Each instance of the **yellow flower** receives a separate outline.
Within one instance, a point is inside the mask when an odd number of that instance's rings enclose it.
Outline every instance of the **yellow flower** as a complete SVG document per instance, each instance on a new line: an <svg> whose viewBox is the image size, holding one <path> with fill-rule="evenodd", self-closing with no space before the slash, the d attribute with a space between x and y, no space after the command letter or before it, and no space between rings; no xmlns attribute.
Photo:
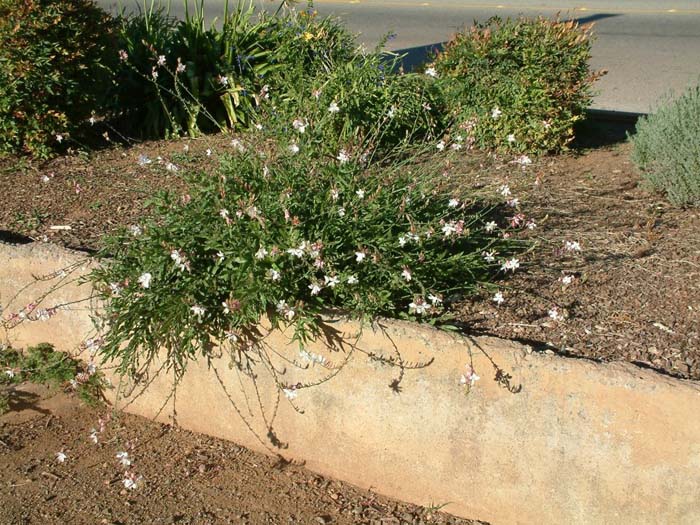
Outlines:
<svg viewBox="0 0 700 525"><path fill-rule="evenodd" d="M302 36L305 41L308 41L314 38L314 36L312 33L308 32L304 32Z"/></svg>

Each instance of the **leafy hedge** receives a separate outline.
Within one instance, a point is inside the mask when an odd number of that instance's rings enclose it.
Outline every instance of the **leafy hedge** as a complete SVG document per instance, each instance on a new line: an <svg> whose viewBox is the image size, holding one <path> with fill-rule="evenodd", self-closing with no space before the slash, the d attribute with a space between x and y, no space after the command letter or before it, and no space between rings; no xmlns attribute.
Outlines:
<svg viewBox="0 0 700 525"><path fill-rule="evenodd" d="M470 142L481 148L524 153L556 152L566 148L574 136L573 125L581 119L592 98L592 83L600 75L589 70L588 61L590 57L590 28L573 21L564 22L545 18L502 19L495 17L455 36L437 56L433 66L458 125L467 132Z"/></svg>
<svg viewBox="0 0 700 525"><path fill-rule="evenodd" d="M65 144L69 138L76 136L94 112L102 107L102 97L111 79L111 67L116 61L113 53L114 20L90 0L0 0L0 153L26 153L39 157L48 157L52 150Z"/></svg>

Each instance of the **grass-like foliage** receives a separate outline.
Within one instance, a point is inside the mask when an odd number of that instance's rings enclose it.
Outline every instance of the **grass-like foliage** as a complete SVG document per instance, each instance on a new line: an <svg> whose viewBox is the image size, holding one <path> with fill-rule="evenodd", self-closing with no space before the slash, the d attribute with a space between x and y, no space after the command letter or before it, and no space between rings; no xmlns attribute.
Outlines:
<svg viewBox="0 0 700 525"><path fill-rule="evenodd" d="M462 131L466 131L471 142L477 147L505 151L536 154L564 150L574 137L574 124L581 119L592 98L591 85L600 74L589 71L588 61L590 57L590 26L582 26L574 21L563 21L538 18L502 19L496 17L457 34L436 57L434 65L446 97Z"/></svg>
<svg viewBox="0 0 700 525"><path fill-rule="evenodd" d="M26 381L58 387L64 387L76 392L80 399L90 405L94 405L102 400L102 392L106 384L103 375L94 368L72 358L68 354L56 351L49 343L42 343L36 346L28 348L24 353L12 348L5 348L0 351L0 385L8 386ZM12 397L5 394L6 410Z"/></svg>
<svg viewBox="0 0 700 525"><path fill-rule="evenodd" d="M225 1L220 26L213 23L208 27L204 15L204 3L200 0L192 9L185 3L186 11L183 20L173 19L163 5L154 1L138 13L120 16L120 47L121 67L114 86L112 111L117 117L124 132L151 137L159 137L186 134L196 136L203 132L245 128L257 119L257 111L261 103L273 97L280 100L291 86L296 86L304 79L328 73L352 56L354 40L344 27L332 18L317 19L313 10L301 11L281 10L273 15L256 15L253 4L241 2L231 9Z"/></svg>
<svg viewBox="0 0 700 525"><path fill-rule="evenodd" d="M689 88L675 100L668 100L653 113L639 119L636 128L636 134L630 138L633 144L632 158L646 180L655 188L664 192L672 203L680 205L700 205L700 85Z"/></svg>
<svg viewBox="0 0 700 525"><path fill-rule="evenodd" d="M112 48L111 38L113 25L112 18L90 0L0 0L0 153L26 153L39 157L47 157L56 149L66 144L70 136L75 136L100 104L100 99L111 79L110 64L114 62L107 50Z"/></svg>
<svg viewBox="0 0 700 525"><path fill-rule="evenodd" d="M161 348L167 349L167 365L181 373L191 357L212 355L215 345L229 348L235 361L255 347L256 327L266 317L274 326L293 325L295 338L302 342L318 335L322 314L334 309L361 319L388 316L437 321L444 314L444 303L455 294L465 294L493 276L516 243L486 224L486 208L472 197L446 187L440 164L433 162L416 163L416 158L405 154L374 164L372 147L346 132L330 142L324 121L308 121L303 128L288 122L287 133L270 118L265 129L237 144L235 154L223 161L217 174L189 173L189 193L183 197L165 193L153 200L151 217L138 227L109 239L101 266L90 278L105 301L108 327L101 354L121 365L121 371L139 376ZM326 111L324 119L333 120L337 115ZM493 252L496 258L484 257L484 252Z"/></svg>

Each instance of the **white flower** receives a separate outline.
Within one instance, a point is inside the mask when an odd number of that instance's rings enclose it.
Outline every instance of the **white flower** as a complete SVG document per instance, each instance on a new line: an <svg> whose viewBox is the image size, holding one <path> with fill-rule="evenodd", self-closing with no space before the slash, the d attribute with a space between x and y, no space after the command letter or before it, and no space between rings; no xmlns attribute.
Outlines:
<svg viewBox="0 0 700 525"><path fill-rule="evenodd" d="M258 123L257 123L253 126L257 129L256 130L260 131L264 129L263 128L262 124Z"/></svg>
<svg viewBox="0 0 700 525"><path fill-rule="evenodd" d="M288 146L288 150L293 154L297 154L300 150L298 145L294 143L292 143L292 144Z"/></svg>
<svg viewBox="0 0 700 525"><path fill-rule="evenodd" d="M526 224L526 228L531 230L536 228L537 226L537 225L534 219L529 219Z"/></svg>
<svg viewBox="0 0 700 525"><path fill-rule="evenodd" d="M519 261L516 257L511 259L503 262L501 268L504 272L509 270L514 272L520 265Z"/></svg>
<svg viewBox="0 0 700 525"><path fill-rule="evenodd" d="M294 129L298 132L303 134L305 131L307 124L303 121L300 119L295 119L292 124Z"/></svg>
<svg viewBox="0 0 700 525"><path fill-rule="evenodd" d="M230 213L227 209L223 208L219 210L219 214L223 219L228 221L230 217Z"/></svg>
<svg viewBox="0 0 700 525"><path fill-rule="evenodd" d="M147 156L143 154L140 154L137 161L140 166L145 166L151 163L151 159Z"/></svg>
<svg viewBox="0 0 700 525"><path fill-rule="evenodd" d="M119 50L118 53L120 61L124 61L128 60L128 55L126 51L122 49L123 50Z"/></svg>
<svg viewBox="0 0 700 525"><path fill-rule="evenodd" d="M577 241L565 241L565 249L568 251L574 251L578 252L581 251L581 247L579 242Z"/></svg>
<svg viewBox="0 0 700 525"><path fill-rule="evenodd" d="M436 70L434 67L430 67L425 70L425 74L434 78L437 78L438 75Z"/></svg>
<svg viewBox="0 0 700 525"><path fill-rule="evenodd" d="M255 258L259 260L261 260L265 258L268 254L268 252L264 247L260 247L256 253L255 254Z"/></svg>
<svg viewBox="0 0 700 525"><path fill-rule="evenodd" d="M500 186L498 191L502 196L507 197L511 195L511 191L509 187L510 186L503 184L505 185Z"/></svg>
<svg viewBox="0 0 700 525"><path fill-rule="evenodd" d="M467 364L467 373L461 376L460 380L460 384L465 386L469 383L469 386L473 386L475 382L479 380L480 378L475 372L471 366Z"/></svg>
<svg viewBox="0 0 700 525"><path fill-rule="evenodd" d="M222 251L218 251L216 255L217 258L219 262L220 262L224 261L225 257L224 253Z"/></svg>
<svg viewBox="0 0 700 525"><path fill-rule="evenodd" d="M451 144L450 148L455 151L461 150L463 146L459 143L454 143L452 144Z"/></svg>
<svg viewBox="0 0 700 525"><path fill-rule="evenodd" d="M282 278L280 272L275 269L269 269L267 273L267 276L270 280L274 281L278 281Z"/></svg>
<svg viewBox="0 0 700 525"><path fill-rule="evenodd" d="M399 237L398 242L400 247L404 247L407 243L408 241L407 237L402 235L402 236Z"/></svg>
<svg viewBox="0 0 700 525"><path fill-rule="evenodd" d="M497 119L502 115L502 111L497 107L495 107L492 109L491 116L493 119Z"/></svg>
<svg viewBox="0 0 700 525"><path fill-rule="evenodd" d="M90 433L89 438L94 444L97 444L99 440L97 430L93 428Z"/></svg>
<svg viewBox="0 0 700 525"><path fill-rule="evenodd" d="M558 308L555 306L548 311L548 315L552 320L559 321L563 320L563 316L559 313Z"/></svg>
<svg viewBox="0 0 700 525"><path fill-rule="evenodd" d="M560 278L560 279L564 285L568 285L572 283L574 281L575 277L572 275L567 275Z"/></svg>
<svg viewBox="0 0 700 525"><path fill-rule="evenodd" d="M64 138L62 134L57 134L56 133L55 138L58 143L62 143L62 142Z"/></svg>
<svg viewBox="0 0 700 525"><path fill-rule="evenodd" d="M190 308L191 312L192 311L193 315L197 316L200 320L204 316L206 309L203 307L199 305L195 305Z"/></svg>
<svg viewBox="0 0 700 525"><path fill-rule="evenodd" d="M212 152L212 151L209 147L207 150L206 148L205 154L206 152L206 156L211 156Z"/></svg>
<svg viewBox="0 0 700 525"><path fill-rule="evenodd" d="M331 114L337 113L340 111L339 107L336 102L331 102L328 108L329 113L333 113Z"/></svg>
<svg viewBox="0 0 700 525"><path fill-rule="evenodd" d="M520 155L514 162L523 166L529 165L532 164L532 160L526 155Z"/></svg>
<svg viewBox="0 0 700 525"><path fill-rule="evenodd" d="M183 151L186 153L190 152L189 151L189 145L187 144L186 143L183 147Z"/></svg>
<svg viewBox="0 0 700 525"><path fill-rule="evenodd" d="M331 192L331 197L333 201L337 201L339 198L340 191L334 188L332 188L330 194Z"/></svg>
<svg viewBox="0 0 700 525"><path fill-rule="evenodd" d="M182 63L179 57L178 56L177 63L176 72L179 73L183 73L186 69L186 65Z"/></svg>
<svg viewBox="0 0 700 525"><path fill-rule="evenodd" d="M13 370L9 369L8 369L4 371L5 375L11 379L15 377L15 373Z"/></svg>
<svg viewBox="0 0 700 525"><path fill-rule="evenodd" d="M122 481L124 487L128 490L134 490L138 487L138 483L140 483L143 478L132 473L126 472L125 477Z"/></svg>
<svg viewBox="0 0 700 525"><path fill-rule="evenodd" d="M444 150L446 146L445 142L441 140L436 145L436 149L437 147L438 151L442 151Z"/></svg>
<svg viewBox="0 0 700 525"><path fill-rule="evenodd" d="M494 221L490 221L484 226L484 230L488 233L490 233L494 231L497 227L497 223Z"/></svg>
<svg viewBox="0 0 700 525"><path fill-rule="evenodd" d="M285 300L280 300L276 306L277 312L284 316L287 320L291 321L295 316L295 312L293 308L289 307Z"/></svg>
<svg viewBox="0 0 700 525"><path fill-rule="evenodd" d="M412 273L409 268L405 267L404 268L401 274L402 277L405 281L410 282L412 279Z"/></svg>
<svg viewBox="0 0 700 525"><path fill-rule="evenodd" d="M130 466L131 464L131 460L127 451L122 451L117 453L115 457L120 462L122 466Z"/></svg>
<svg viewBox="0 0 700 525"><path fill-rule="evenodd" d="M146 289L150 287L152 276L149 272L144 272L138 279L138 281L141 286L141 287Z"/></svg>
<svg viewBox="0 0 700 525"><path fill-rule="evenodd" d="M502 292L498 291L500 292L495 293L492 299L496 304L500 306L505 300L503 295Z"/></svg>
<svg viewBox="0 0 700 525"><path fill-rule="evenodd" d="M283 391L288 400L293 400L297 397L297 393L296 389L288 389L284 388Z"/></svg>
<svg viewBox="0 0 700 525"><path fill-rule="evenodd" d="M55 453L56 461L60 463L64 463L66 461L67 457L67 455L62 451Z"/></svg>
<svg viewBox="0 0 700 525"><path fill-rule="evenodd" d="M513 143L516 141L515 135L513 134L509 134L507 137L507 141L512 144Z"/></svg>
<svg viewBox="0 0 700 525"><path fill-rule="evenodd" d="M165 169L170 172L178 172L179 170L178 166L174 164L171 162L167 162L165 165Z"/></svg>
<svg viewBox="0 0 700 525"><path fill-rule="evenodd" d="M91 116L88 120L91 125L94 125L97 121L95 117L93 116Z"/></svg>
<svg viewBox="0 0 700 525"><path fill-rule="evenodd" d="M431 293L431 294L428 295L428 298L432 305L436 306L441 304L443 302L442 298Z"/></svg>
<svg viewBox="0 0 700 525"><path fill-rule="evenodd" d="M394 117L395 116L396 108L393 104L388 111L387 115L390 119Z"/></svg>
<svg viewBox="0 0 700 525"><path fill-rule="evenodd" d="M514 198L507 200L507 205L514 208L518 206L519 204L519 199L517 198Z"/></svg>
<svg viewBox="0 0 700 525"><path fill-rule="evenodd" d="M363 262L366 257L366 253L361 251L357 251L356 253L355 251L356 261L357 263Z"/></svg>
<svg viewBox="0 0 700 525"><path fill-rule="evenodd" d="M157 65L160 66L164 66L166 63L166 57L163 55L159 55L157 61Z"/></svg>
<svg viewBox="0 0 700 525"><path fill-rule="evenodd" d="M159 75L157 69L156 71L155 66L152 70L151 77L152 75L153 80L155 80L157 79Z"/></svg>
<svg viewBox="0 0 700 525"><path fill-rule="evenodd" d="M414 302L409 303L409 313L413 313L417 315L422 315L431 310L431 306L425 302L422 298L417 298Z"/></svg>
<svg viewBox="0 0 700 525"><path fill-rule="evenodd" d="M459 206L460 205L460 201L458 199L452 198L448 203L448 207L453 208L455 208Z"/></svg>
<svg viewBox="0 0 700 525"><path fill-rule="evenodd" d="M225 87L226 86L228 86L229 82L229 80L227 76L223 76L219 75L218 80L219 84Z"/></svg>
<svg viewBox="0 0 700 525"><path fill-rule="evenodd" d="M51 180L47 175L43 175L41 178L42 182L47 183Z"/></svg>
<svg viewBox="0 0 700 525"><path fill-rule="evenodd" d="M311 295L318 295L322 289L322 288L319 283L315 282L312 282L308 287L311 291Z"/></svg>
<svg viewBox="0 0 700 525"><path fill-rule="evenodd" d="M336 158L342 165L350 160L350 156L348 154L345 149L341 149Z"/></svg>
<svg viewBox="0 0 700 525"><path fill-rule="evenodd" d="M93 362L89 362L91 363L88 363L86 371L87 371L87 374L91 376L97 373L97 365Z"/></svg>
<svg viewBox="0 0 700 525"><path fill-rule="evenodd" d="M363 199L365 195L365 191L362 189L357 189L355 193L359 199Z"/></svg>
<svg viewBox="0 0 700 525"><path fill-rule="evenodd" d="M354 285L358 283L359 282L358 278L354 275L350 275L349 277L348 275L346 282L350 285Z"/></svg>
<svg viewBox="0 0 700 525"><path fill-rule="evenodd" d="M444 237L449 237L457 231L456 225L454 222L450 222L443 225L442 230Z"/></svg>
<svg viewBox="0 0 700 525"><path fill-rule="evenodd" d="M301 248L290 248L286 250L286 252L295 257L300 258L304 255L304 250Z"/></svg>
<svg viewBox="0 0 700 525"><path fill-rule="evenodd" d="M324 278L325 285L331 288L334 288L339 282L339 280L337 276L329 276L325 275Z"/></svg>
<svg viewBox="0 0 700 525"><path fill-rule="evenodd" d="M338 214L341 218L345 216L346 215L346 211L344 207L339 207L338 210Z"/></svg>
<svg viewBox="0 0 700 525"><path fill-rule="evenodd" d="M129 227L130 233L134 236L138 236L142 234L142 230L140 226L136 225L132 225Z"/></svg>
<svg viewBox="0 0 700 525"><path fill-rule="evenodd" d="M169 253L171 258L180 271L184 271L189 268L189 263L186 256L178 250L173 250Z"/></svg>
<svg viewBox="0 0 700 525"><path fill-rule="evenodd" d="M231 140L231 145L237 152L242 153L245 151L245 147L242 142L239 139L235 138Z"/></svg>

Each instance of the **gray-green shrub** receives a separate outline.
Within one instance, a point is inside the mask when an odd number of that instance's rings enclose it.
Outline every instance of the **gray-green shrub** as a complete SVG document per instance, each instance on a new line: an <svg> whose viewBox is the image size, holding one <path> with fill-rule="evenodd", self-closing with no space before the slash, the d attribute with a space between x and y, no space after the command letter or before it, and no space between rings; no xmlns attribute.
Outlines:
<svg viewBox="0 0 700 525"><path fill-rule="evenodd" d="M653 113L640 118L636 127L636 134L630 138L633 145L632 158L646 180L655 188L664 192L672 203L680 205L700 205L700 85L689 88L675 100L668 100Z"/></svg>

